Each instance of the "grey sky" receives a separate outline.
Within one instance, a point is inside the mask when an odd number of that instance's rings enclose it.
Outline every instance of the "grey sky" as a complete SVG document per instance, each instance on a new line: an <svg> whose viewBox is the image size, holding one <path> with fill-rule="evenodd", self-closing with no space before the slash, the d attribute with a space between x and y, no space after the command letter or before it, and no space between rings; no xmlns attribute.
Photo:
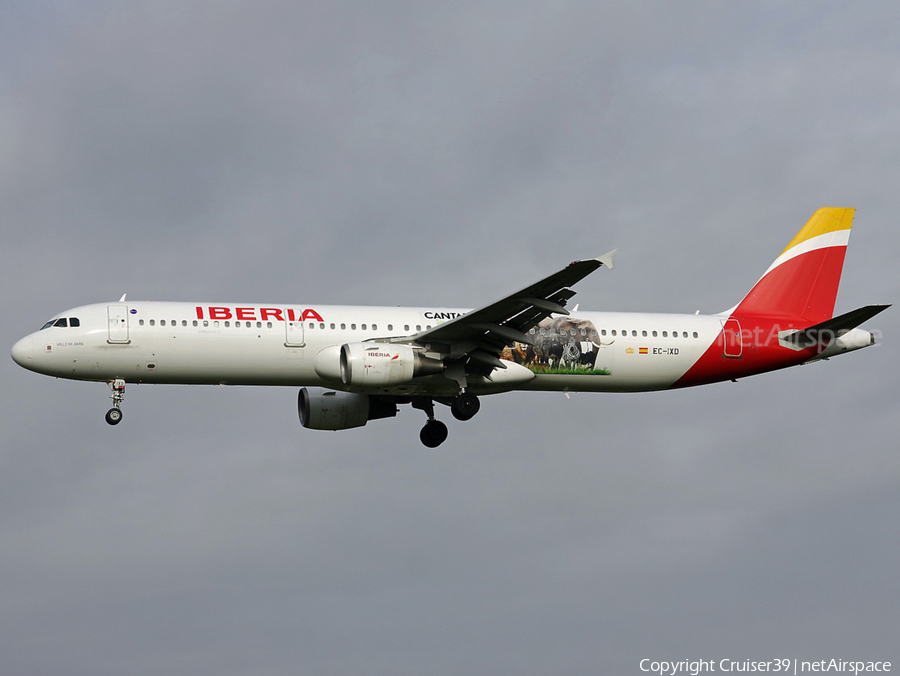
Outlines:
<svg viewBox="0 0 900 676"><path fill-rule="evenodd" d="M4 293L0 344L8 346L65 307L119 298L476 306L531 282L571 260L621 248L616 266L579 283L575 300L585 309L716 312L735 304L818 206L857 207L837 311L898 298L896 205L900 171L900 10L893 3L321 3L33 3L0 4L0 280ZM301 429L293 389L130 386L121 427L107 427L105 386L52 380L0 360L0 649L4 674L534 674L639 673L639 659L900 659L898 392L898 313L890 309L869 325L883 334L880 347L817 365L676 393L616 395L513 394L487 398L475 420L452 424L450 440L435 453L418 444L419 411L341 434Z"/></svg>

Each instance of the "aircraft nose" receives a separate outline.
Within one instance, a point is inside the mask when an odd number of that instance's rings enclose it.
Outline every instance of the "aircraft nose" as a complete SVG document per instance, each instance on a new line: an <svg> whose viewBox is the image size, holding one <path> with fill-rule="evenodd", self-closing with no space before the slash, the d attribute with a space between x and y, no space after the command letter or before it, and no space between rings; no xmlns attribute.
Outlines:
<svg viewBox="0 0 900 676"><path fill-rule="evenodd" d="M14 344L11 353L13 360L20 365L26 368L30 368L32 364L33 348L32 336L27 336Z"/></svg>

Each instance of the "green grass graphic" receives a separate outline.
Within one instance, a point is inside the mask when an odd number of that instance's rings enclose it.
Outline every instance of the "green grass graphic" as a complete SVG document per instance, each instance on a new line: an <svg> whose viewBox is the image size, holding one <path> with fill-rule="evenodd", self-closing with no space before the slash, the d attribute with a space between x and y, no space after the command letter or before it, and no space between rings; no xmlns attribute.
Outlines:
<svg viewBox="0 0 900 676"><path fill-rule="evenodd" d="M554 367L538 365L529 365L528 368L537 374L572 375L611 375L611 371L605 368L597 369L592 369L588 367Z"/></svg>

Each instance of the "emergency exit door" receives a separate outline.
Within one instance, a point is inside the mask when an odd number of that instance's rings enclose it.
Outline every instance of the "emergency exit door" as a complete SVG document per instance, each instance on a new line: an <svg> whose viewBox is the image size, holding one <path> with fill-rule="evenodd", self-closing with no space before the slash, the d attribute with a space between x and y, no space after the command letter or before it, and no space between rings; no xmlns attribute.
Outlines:
<svg viewBox="0 0 900 676"><path fill-rule="evenodd" d="M737 319L730 318L723 323L723 356L727 358L742 358L742 343L741 328Z"/></svg>
<svg viewBox="0 0 900 676"><path fill-rule="evenodd" d="M110 305L108 308L108 343L123 344L129 342L128 316L128 308L124 305Z"/></svg>

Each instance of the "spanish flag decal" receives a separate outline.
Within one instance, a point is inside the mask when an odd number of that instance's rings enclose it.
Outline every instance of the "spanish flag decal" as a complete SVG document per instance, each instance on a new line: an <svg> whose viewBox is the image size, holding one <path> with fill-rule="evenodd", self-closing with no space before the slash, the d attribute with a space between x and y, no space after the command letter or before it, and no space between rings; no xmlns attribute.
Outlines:
<svg viewBox="0 0 900 676"><path fill-rule="evenodd" d="M639 350L639 354L648 354L648 348L646 347L640 347Z"/></svg>

